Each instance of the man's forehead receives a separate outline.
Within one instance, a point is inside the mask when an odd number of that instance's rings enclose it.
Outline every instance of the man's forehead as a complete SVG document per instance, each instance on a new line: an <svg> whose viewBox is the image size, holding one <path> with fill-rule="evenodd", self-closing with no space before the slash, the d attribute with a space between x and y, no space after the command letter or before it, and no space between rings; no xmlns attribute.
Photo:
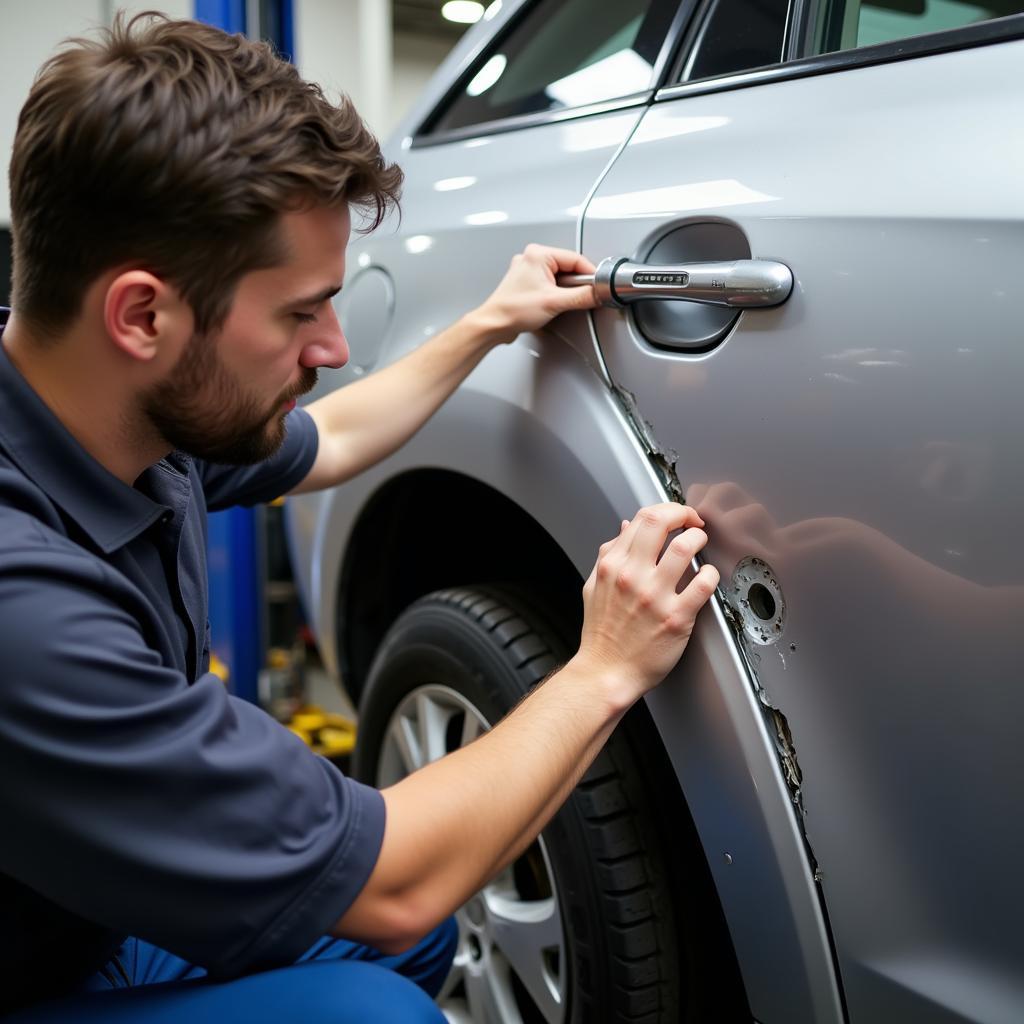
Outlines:
<svg viewBox="0 0 1024 1024"><path fill-rule="evenodd" d="M345 271L345 252L350 232L350 220L347 208L315 208L281 214L279 237L282 243L283 261L274 266L254 271L244 277L241 287L255 297L261 294L277 308L305 303L311 304L328 298L339 290Z"/></svg>
<svg viewBox="0 0 1024 1024"><path fill-rule="evenodd" d="M337 207L317 205L283 213L280 218L281 232L286 244L296 249L297 253L316 247L334 248L340 245L342 252L348 241L351 229L351 218L347 205Z"/></svg>

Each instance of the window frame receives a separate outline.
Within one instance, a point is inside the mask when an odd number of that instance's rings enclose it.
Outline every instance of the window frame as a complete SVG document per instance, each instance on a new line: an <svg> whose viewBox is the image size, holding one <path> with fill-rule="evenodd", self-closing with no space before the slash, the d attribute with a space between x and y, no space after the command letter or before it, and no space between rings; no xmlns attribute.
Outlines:
<svg viewBox="0 0 1024 1024"><path fill-rule="evenodd" d="M813 39L813 20L814 0L792 0L783 49L783 61L778 64L719 77L666 85L656 91L655 102L669 101L691 95L700 95L737 89L917 58L924 56L968 49L1024 38L1024 12L955 28L862 47L818 55L803 55ZM690 33L673 66L673 72L683 67L695 37Z"/></svg>
<svg viewBox="0 0 1024 1024"><path fill-rule="evenodd" d="M735 75L748 74L756 71L779 68L787 62L792 28L794 23L795 9L801 0L790 0L788 7L781 50L782 54L779 62L754 69L749 69L726 76L711 76L696 80L692 83L678 81L695 54L696 49L703 39L705 30L715 4L715 0L699 0L695 14L688 26L683 40L672 62L667 76L669 82L664 83L658 93L657 99L665 89L683 85L697 84L722 81Z"/></svg>
<svg viewBox="0 0 1024 1024"><path fill-rule="evenodd" d="M685 30L701 0L678 0L652 71L652 87L643 91L575 107L567 107L502 118L439 132L431 132L430 128L455 100L465 86L489 58L543 0L530 0L515 11L514 16L493 35L485 41L469 63L455 78L432 109L420 122L413 133L410 148L417 149L477 138L545 124L577 119L650 104L663 84Z"/></svg>

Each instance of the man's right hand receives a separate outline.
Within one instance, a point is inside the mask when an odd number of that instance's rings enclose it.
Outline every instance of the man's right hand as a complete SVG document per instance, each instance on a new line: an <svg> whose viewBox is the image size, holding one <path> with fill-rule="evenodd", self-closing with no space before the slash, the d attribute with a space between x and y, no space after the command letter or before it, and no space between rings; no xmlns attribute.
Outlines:
<svg viewBox="0 0 1024 1024"><path fill-rule="evenodd" d="M687 645L697 615L719 584L719 572L706 563L679 593L679 584L688 571L693 558L708 543L703 521L693 508L675 503L664 503L640 509L631 522L623 521L619 536L601 546L595 567L584 587L584 622L579 653L571 660L611 682L617 698L628 706L663 679L676 664Z"/></svg>

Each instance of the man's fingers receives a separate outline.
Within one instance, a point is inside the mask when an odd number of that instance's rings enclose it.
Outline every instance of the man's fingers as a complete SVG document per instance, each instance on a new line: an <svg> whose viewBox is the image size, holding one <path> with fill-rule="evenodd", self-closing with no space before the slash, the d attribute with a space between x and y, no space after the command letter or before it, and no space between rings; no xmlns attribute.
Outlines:
<svg viewBox="0 0 1024 1024"><path fill-rule="evenodd" d="M691 527L673 538L666 548L658 565L658 571L675 586L689 567L695 555L704 548L708 540L707 534L699 527Z"/></svg>
<svg viewBox="0 0 1024 1024"><path fill-rule="evenodd" d="M594 288L588 284L583 286L565 287L559 286L557 297L559 307L558 311L563 312L595 308L599 305Z"/></svg>
<svg viewBox="0 0 1024 1024"><path fill-rule="evenodd" d="M678 597L679 604L685 615L693 619L710 598L720 582L720 575L717 569L711 564L704 564Z"/></svg>
<svg viewBox="0 0 1024 1024"><path fill-rule="evenodd" d="M532 245L527 247L525 254L530 255L532 251L547 259L549 266L554 273L594 273L596 269L595 265L583 255L571 250L547 246Z"/></svg>
<svg viewBox="0 0 1024 1024"><path fill-rule="evenodd" d="M629 550L651 565L655 564L664 547L669 533L689 527L704 527L704 522L692 507L672 502L667 502L645 507L640 509L625 532L625 536L629 542Z"/></svg>
<svg viewBox="0 0 1024 1024"><path fill-rule="evenodd" d="M603 558L604 560L612 550L620 541L629 524L629 520L621 520L620 529L617 536L601 544L598 550L598 558L588 583L595 579L599 564Z"/></svg>

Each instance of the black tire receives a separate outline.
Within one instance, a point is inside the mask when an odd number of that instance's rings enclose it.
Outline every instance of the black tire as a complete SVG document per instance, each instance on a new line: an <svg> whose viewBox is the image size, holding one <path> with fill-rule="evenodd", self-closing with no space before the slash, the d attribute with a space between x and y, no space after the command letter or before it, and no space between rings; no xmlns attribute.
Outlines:
<svg viewBox="0 0 1024 1024"><path fill-rule="evenodd" d="M565 959L547 965L566 991L559 1007L535 1002L514 972L492 972L509 978L519 1014L498 1014L500 1021L530 1022L678 1022L681 1018L680 959L664 850L654 825L656 811L622 730L614 735L571 796L507 881L523 900L543 898L546 872L559 908ZM565 644L521 598L495 587L442 590L418 600L396 620L377 652L361 702L358 739L353 765L355 776L375 785L387 785L406 772L398 762L392 724L414 721L416 699L473 708L492 726L566 657ZM481 940L463 911L460 915L460 958L477 956L472 967L481 969ZM444 727L445 751L459 747L468 710ZM494 1022L476 1006L469 1020ZM446 991L441 998L455 999L459 993Z"/></svg>

